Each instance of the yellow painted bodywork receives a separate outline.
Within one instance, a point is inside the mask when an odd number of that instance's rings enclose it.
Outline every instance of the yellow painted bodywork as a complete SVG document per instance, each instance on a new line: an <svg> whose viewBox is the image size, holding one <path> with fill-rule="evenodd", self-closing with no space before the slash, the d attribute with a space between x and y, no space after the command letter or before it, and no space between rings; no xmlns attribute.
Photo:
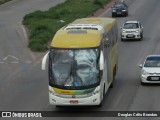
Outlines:
<svg viewBox="0 0 160 120"><path fill-rule="evenodd" d="M107 33L113 26L114 24L115 26L116 20L115 19L109 18L81 18L83 19L78 19L73 22L72 24L94 24L101 25L104 29Z"/></svg>
<svg viewBox="0 0 160 120"><path fill-rule="evenodd" d="M54 37L51 43L51 47L62 48L87 48L100 46L103 35L100 31L96 30L83 30L86 31L86 34L78 34L80 33L74 34L76 33L72 34L69 32L74 30L64 30L65 26L58 31L57 32ZM78 19L71 23L69 24L94 24L102 26L103 28L106 33L115 25L116 21L115 19L109 18L81 18L83 19Z"/></svg>
<svg viewBox="0 0 160 120"><path fill-rule="evenodd" d="M66 95L74 95L75 91L76 90L65 90L57 88L52 87L52 88L56 93Z"/></svg>
<svg viewBox="0 0 160 120"><path fill-rule="evenodd" d="M66 95L80 95L92 93L95 89L96 87L86 89L80 90L66 90L53 87L52 88L56 93Z"/></svg>
<svg viewBox="0 0 160 120"><path fill-rule="evenodd" d="M87 34L73 34L67 33L70 31L68 30L59 30L54 37L54 38L51 44L52 47L63 48L80 48L95 47L99 46L101 39L101 35L98 31L88 30L87 29Z"/></svg>

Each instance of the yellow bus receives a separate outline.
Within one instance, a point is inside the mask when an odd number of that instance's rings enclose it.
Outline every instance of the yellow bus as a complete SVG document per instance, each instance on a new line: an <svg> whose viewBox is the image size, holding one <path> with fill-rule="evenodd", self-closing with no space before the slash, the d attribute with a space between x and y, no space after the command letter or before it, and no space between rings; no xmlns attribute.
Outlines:
<svg viewBox="0 0 160 120"><path fill-rule="evenodd" d="M43 57L42 64L42 70L45 70L48 65L49 79L49 100L50 104L59 106L76 105L76 106L83 105L101 105L104 97L109 87L112 87L115 76L117 71L118 65L118 45L119 47L118 35L117 20L110 18L82 18L76 20L57 31L51 43L49 52Z"/></svg>

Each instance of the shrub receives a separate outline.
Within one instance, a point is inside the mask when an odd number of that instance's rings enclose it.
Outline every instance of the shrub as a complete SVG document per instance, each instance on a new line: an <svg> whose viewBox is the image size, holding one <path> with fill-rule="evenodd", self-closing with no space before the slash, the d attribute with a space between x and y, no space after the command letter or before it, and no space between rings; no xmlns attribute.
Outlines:
<svg viewBox="0 0 160 120"><path fill-rule="evenodd" d="M12 1L10 0L0 0L0 5L5 3L9 1Z"/></svg>
<svg viewBox="0 0 160 120"><path fill-rule="evenodd" d="M103 4L102 1L98 0L95 0L94 3L94 4L98 5L102 8L103 8Z"/></svg>

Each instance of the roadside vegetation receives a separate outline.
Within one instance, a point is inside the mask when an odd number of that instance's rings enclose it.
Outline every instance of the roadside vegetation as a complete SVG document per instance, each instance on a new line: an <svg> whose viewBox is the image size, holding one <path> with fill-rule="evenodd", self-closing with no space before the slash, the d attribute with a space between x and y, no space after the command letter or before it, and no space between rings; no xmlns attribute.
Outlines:
<svg viewBox="0 0 160 120"><path fill-rule="evenodd" d="M26 26L28 33L29 37L29 41L28 46L32 51L45 51L47 48L49 41L51 41L56 31L65 25L73 21L78 18L82 18L87 16L91 14L100 8L104 8L102 7L107 3L111 1L112 0L67 0L67 1L54 7L53 7L46 11L36 11L32 13L26 15L23 20L23 24Z"/></svg>
<svg viewBox="0 0 160 120"><path fill-rule="evenodd" d="M0 5L5 3L9 1L12 1L10 0L0 0Z"/></svg>

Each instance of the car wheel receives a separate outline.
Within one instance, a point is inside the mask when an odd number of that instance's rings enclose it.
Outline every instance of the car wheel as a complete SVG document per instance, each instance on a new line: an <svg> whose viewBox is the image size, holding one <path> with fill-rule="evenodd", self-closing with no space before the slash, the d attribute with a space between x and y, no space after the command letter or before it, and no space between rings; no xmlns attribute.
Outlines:
<svg viewBox="0 0 160 120"><path fill-rule="evenodd" d="M112 13L112 17L115 17L114 13L113 15Z"/></svg>
<svg viewBox="0 0 160 120"><path fill-rule="evenodd" d="M64 106L56 105L56 108L60 108Z"/></svg>
<svg viewBox="0 0 160 120"><path fill-rule="evenodd" d="M137 40L141 41L143 39L141 37Z"/></svg>
<svg viewBox="0 0 160 120"><path fill-rule="evenodd" d="M143 82L141 82L141 85L145 85L145 83Z"/></svg>
<svg viewBox="0 0 160 120"><path fill-rule="evenodd" d="M143 35L141 33L139 41L141 41L143 37Z"/></svg>
<svg viewBox="0 0 160 120"><path fill-rule="evenodd" d="M124 41L123 37L122 39L121 37L121 41Z"/></svg>
<svg viewBox="0 0 160 120"><path fill-rule="evenodd" d="M143 33L141 33L141 40L143 37Z"/></svg>

